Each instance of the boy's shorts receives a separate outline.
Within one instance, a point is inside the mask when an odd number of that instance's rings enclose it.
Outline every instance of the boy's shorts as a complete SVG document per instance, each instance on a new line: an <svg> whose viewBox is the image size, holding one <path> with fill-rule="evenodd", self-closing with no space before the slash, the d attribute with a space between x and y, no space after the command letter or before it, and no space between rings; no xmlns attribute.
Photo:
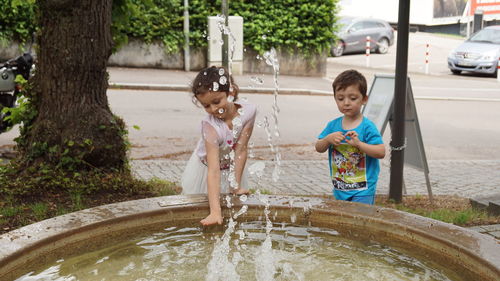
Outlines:
<svg viewBox="0 0 500 281"><path fill-rule="evenodd" d="M365 196L352 196L344 200L347 201L355 202L371 205L375 204L374 203L375 195L369 195Z"/></svg>

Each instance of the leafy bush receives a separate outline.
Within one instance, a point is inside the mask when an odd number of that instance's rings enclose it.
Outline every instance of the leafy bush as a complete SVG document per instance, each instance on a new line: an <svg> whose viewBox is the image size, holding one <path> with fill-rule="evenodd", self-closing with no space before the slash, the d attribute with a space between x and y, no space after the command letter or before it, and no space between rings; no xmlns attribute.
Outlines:
<svg viewBox="0 0 500 281"><path fill-rule="evenodd" d="M333 28L336 18L338 0L277 0L273 1L259 0L252 1L232 0L229 3L229 14L242 16L244 20L244 45L262 54L273 47L285 50L299 50L305 54L320 53L329 48L334 37ZM183 24L183 13L184 9L182 0L113 0L113 35L117 46L126 43L129 37L143 39L147 44L157 40L165 44L165 52L172 53L180 51L184 43ZM0 0L0 40L16 40L25 42L35 30L35 0ZM195 48L202 48L207 46L207 17L221 14L221 1L189 0L190 24L190 45Z"/></svg>
<svg viewBox="0 0 500 281"><path fill-rule="evenodd" d="M36 27L35 23L34 8L35 0L0 0L0 42L14 40L22 43L27 42L35 31Z"/></svg>

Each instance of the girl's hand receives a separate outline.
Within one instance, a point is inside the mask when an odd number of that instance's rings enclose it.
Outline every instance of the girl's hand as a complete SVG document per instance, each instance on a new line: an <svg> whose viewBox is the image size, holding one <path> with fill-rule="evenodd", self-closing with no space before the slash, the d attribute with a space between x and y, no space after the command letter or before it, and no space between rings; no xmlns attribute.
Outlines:
<svg viewBox="0 0 500 281"><path fill-rule="evenodd" d="M329 143L335 146L339 145L345 138L345 136L340 132L335 132L330 134L326 137Z"/></svg>
<svg viewBox="0 0 500 281"><path fill-rule="evenodd" d="M348 144L353 146L359 148L359 145L361 142L358 137L358 134L354 131L350 131L345 134L346 141Z"/></svg>
<svg viewBox="0 0 500 281"><path fill-rule="evenodd" d="M206 218L200 221L200 222L203 226L207 226L217 224L221 225L223 221L223 219L221 215L219 214L214 214L210 213Z"/></svg>

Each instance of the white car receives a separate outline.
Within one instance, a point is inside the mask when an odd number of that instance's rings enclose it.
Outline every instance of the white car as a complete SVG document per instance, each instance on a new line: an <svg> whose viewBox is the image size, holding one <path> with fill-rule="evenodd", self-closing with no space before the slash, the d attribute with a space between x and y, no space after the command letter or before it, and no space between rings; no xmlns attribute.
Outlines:
<svg viewBox="0 0 500 281"><path fill-rule="evenodd" d="M448 67L453 74L459 74L463 71L496 75L499 62L500 52L500 25L495 26L489 26L477 32L451 52L448 56Z"/></svg>

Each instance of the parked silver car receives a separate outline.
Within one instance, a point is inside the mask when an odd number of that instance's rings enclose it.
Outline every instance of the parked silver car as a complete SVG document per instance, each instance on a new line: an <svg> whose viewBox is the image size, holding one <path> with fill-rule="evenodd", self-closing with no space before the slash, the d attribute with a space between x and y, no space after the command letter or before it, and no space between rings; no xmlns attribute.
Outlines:
<svg viewBox="0 0 500 281"><path fill-rule="evenodd" d="M345 53L364 52L366 49L366 37L370 35L370 47L371 51L375 51L382 54L387 53L389 46L393 45L394 41L394 29L385 21L379 19L367 18L343 17L338 21L341 30L336 34L339 39L332 45L331 54L336 57L343 55Z"/></svg>
<svg viewBox="0 0 500 281"><path fill-rule="evenodd" d="M453 74L459 74L463 71L467 71L477 73L483 73L496 75L499 61L500 51L500 26L489 26L473 34L471 37L448 54L448 67Z"/></svg>

